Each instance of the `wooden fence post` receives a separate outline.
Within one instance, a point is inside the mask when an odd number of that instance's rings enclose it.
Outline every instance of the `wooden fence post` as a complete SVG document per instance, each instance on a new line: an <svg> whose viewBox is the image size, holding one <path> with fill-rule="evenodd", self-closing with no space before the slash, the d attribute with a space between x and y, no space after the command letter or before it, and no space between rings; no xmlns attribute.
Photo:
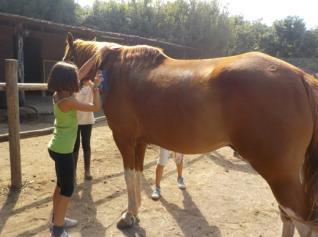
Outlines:
<svg viewBox="0 0 318 237"><path fill-rule="evenodd" d="M5 77L6 83L7 105L8 120L9 136L10 162L11 170L11 188L16 189L20 189L22 186L21 164L20 143L20 137L19 133L20 129L19 104L18 88L17 84L18 80L18 67L17 60L11 59L5 59Z"/></svg>

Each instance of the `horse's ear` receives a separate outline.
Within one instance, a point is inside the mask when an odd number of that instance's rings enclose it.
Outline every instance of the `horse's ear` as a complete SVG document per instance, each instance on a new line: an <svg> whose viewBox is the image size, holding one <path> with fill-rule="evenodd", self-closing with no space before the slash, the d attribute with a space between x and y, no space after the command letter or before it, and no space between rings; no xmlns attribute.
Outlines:
<svg viewBox="0 0 318 237"><path fill-rule="evenodd" d="M66 40L69 46L72 47L73 45L74 40L73 36L71 32L68 32L67 35L67 40Z"/></svg>

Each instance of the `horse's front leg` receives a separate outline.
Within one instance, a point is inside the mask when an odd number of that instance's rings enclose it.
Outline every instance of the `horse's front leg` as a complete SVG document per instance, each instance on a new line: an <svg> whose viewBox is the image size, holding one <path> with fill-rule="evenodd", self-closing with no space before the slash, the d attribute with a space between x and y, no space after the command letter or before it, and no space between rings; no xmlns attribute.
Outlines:
<svg viewBox="0 0 318 237"><path fill-rule="evenodd" d="M292 237L294 236L294 232L295 228L293 223L292 221L282 209L280 207L280 216L283 224L282 233L282 237Z"/></svg>
<svg viewBox="0 0 318 237"><path fill-rule="evenodd" d="M126 183L127 188L128 200L128 207L126 212L124 212L117 224L118 229L122 229L132 227L138 220L137 216L138 212L138 209L140 205L140 181L136 181L140 179L140 172L137 172L136 167L137 162L138 164L138 159L136 155L136 144L135 140L125 138L114 134L114 139L118 148L120 151L123 159L124 171L124 175Z"/></svg>
<svg viewBox="0 0 318 237"><path fill-rule="evenodd" d="M144 158L147 145L143 143L138 143L135 148L135 163L136 177L135 175L136 183L136 198L137 210L141 205L141 177L143 170L144 162Z"/></svg>

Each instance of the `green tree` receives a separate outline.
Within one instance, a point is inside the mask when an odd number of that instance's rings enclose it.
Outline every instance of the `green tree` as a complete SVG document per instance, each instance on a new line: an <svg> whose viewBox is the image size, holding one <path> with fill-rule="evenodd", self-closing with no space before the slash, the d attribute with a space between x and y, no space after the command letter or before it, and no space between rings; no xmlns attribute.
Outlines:
<svg viewBox="0 0 318 237"><path fill-rule="evenodd" d="M299 49L299 56L306 57L318 58L318 28L314 30L310 30L306 31L302 39L301 45Z"/></svg>
<svg viewBox="0 0 318 237"><path fill-rule="evenodd" d="M251 51L261 51L277 57L304 57L318 57L318 29L307 30L303 19L296 16L290 16L275 22L272 26L268 26L258 21L253 22L247 21L241 16L229 16L226 8L222 8L217 0L171 0L167 1L157 0L95 0L93 6L84 8L70 0L0 0L0 11L73 25L82 25L101 30L143 36L189 46L200 50L202 57L230 55Z"/></svg>
<svg viewBox="0 0 318 237"><path fill-rule="evenodd" d="M306 34L306 27L304 21L300 18L296 16L289 16L282 20L276 21L273 25L275 34L273 39L275 47L276 55L280 57L285 57L302 56L301 47L302 49L302 44Z"/></svg>
<svg viewBox="0 0 318 237"><path fill-rule="evenodd" d="M52 21L68 24L77 24L75 12L76 5L73 0L53 0L55 1L47 0L0 0L0 11L29 17L42 19Z"/></svg>

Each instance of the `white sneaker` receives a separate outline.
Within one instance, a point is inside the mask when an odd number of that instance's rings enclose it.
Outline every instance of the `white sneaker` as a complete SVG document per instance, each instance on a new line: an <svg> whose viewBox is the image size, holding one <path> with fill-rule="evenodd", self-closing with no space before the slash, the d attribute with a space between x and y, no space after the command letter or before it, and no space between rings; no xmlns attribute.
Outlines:
<svg viewBox="0 0 318 237"><path fill-rule="evenodd" d="M179 189L183 190L186 189L186 186L184 182L184 178L183 177L179 177L177 180L177 182Z"/></svg>
<svg viewBox="0 0 318 237"><path fill-rule="evenodd" d="M64 227L67 228L75 227L78 223L79 222L75 219L73 219L65 217L64 222Z"/></svg>
<svg viewBox="0 0 318 237"><path fill-rule="evenodd" d="M153 200L158 200L159 199L161 195L160 194L160 187L155 187L155 188L151 196Z"/></svg>
<svg viewBox="0 0 318 237"><path fill-rule="evenodd" d="M74 227L78 224L78 221L76 219L72 219L67 217L64 218L64 223L63 227L65 228L69 228ZM54 225L53 223L50 224Z"/></svg>

